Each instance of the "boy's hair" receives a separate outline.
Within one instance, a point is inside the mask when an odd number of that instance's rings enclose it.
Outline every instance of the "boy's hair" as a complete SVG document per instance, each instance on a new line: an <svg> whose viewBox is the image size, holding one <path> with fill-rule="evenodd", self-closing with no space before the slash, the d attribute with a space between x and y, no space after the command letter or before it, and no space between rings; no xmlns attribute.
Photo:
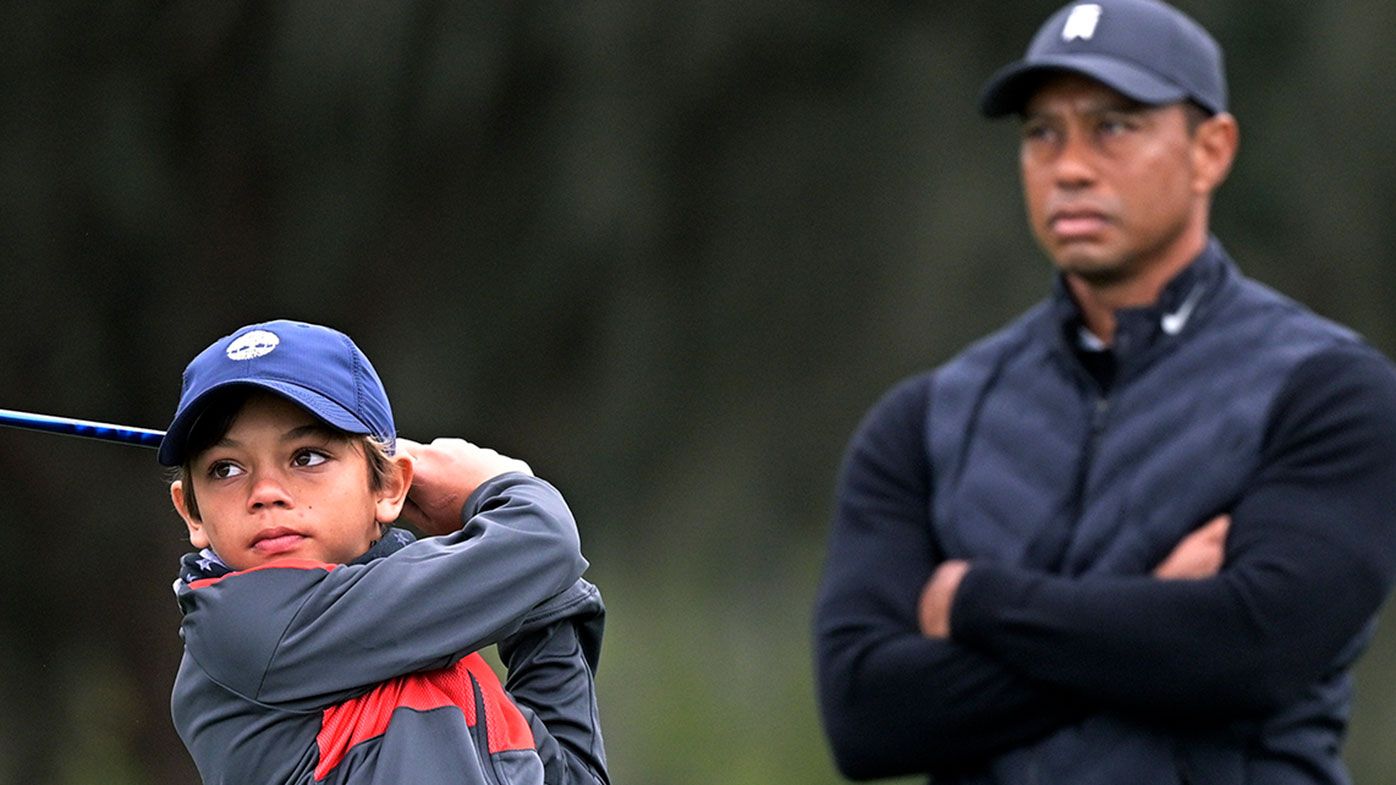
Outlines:
<svg viewBox="0 0 1396 785"><path fill-rule="evenodd" d="M201 519L193 482L193 464L199 455L223 439L248 400L259 389L251 386L233 386L214 391L203 405L189 430L186 442L186 459L179 467L175 478L181 482L189 514L196 519ZM374 436L351 433L322 422L324 432L332 438L349 443L362 451L368 467L367 479L372 490L380 490L395 470L388 445Z"/></svg>

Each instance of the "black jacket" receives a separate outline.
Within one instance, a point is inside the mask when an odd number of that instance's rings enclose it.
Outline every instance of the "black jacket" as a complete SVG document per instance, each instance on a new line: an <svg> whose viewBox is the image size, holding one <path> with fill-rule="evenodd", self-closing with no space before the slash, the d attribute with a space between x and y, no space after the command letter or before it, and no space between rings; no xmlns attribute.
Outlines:
<svg viewBox="0 0 1396 785"><path fill-rule="evenodd" d="M931 772L947 783L1346 783L1339 752L1350 699L1349 670L1396 572L1396 376L1386 360L1354 336L1241 275L1214 241L1151 308L1120 312L1115 351L1102 358L1080 348L1078 312L1061 285L1056 296L942 367L899 384L869 413L847 451L815 623L821 708L836 760L844 773L857 778ZM1191 529L1222 513L1233 516L1222 572L1212 579L1157 581L1149 573ZM950 557L972 562L951 612L952 639L931 641L918 633L914 607L933 566Z"/></svg>

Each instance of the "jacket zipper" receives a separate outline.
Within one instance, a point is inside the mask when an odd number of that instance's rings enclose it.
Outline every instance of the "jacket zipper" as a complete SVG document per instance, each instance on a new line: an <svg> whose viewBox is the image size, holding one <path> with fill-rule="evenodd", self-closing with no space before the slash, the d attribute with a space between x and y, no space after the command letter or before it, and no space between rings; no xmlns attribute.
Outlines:
<svg viewBox="0 0 1396 785"><path fill-rule="evenodd" d="M1097 391L1092 398L1089 429L1081 453L1072 500L1070 522L1072 534L1068 536L1062 545L1054 566L1058 570L1063 568L1083 512L1088 480L1099 440L1107 422L1111 404L1110 397Z"/></svg>
<svg viewBox="0 0 1396 785"><path fill-rule="evenodd" d="M1110 407L1110 400L1106 395L1098 394L1093 399L1089 430L1079 466L1075 491L1075 501L1077 518L1082 511L1086 487L1098 442L1107 420Z"/></svg>

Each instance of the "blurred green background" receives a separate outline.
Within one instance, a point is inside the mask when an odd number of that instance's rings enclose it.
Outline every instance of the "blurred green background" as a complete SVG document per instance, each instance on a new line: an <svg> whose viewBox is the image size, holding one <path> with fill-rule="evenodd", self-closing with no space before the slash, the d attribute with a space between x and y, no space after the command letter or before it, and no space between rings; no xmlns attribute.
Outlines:
<svg viewBox="0 0 1396 785"><path fill-rule="evenodd" d="M461 435L525 459L569 496L611 613L599 687L615 783L837 783L815 715L808 629L836 469L846 439L863 412L895 379L941 361L1044 295L1050 272L1025 229L1016 180L1016 127L975 116L976 90L993 69L1016 57L1056 2L852 2L848 0L513 2L262 0L214 3L53 0L0 4L0 406L164 428L188 358L239 324L282 316L329 323L353 334L386 379L405 436ZM152 785L196 780L168 718L168 692L180 650L171 580L185 542L151 451L7 430L0 448L0 783ZM1215 229L1247 271L1396 352L1396 144L1396 5L1382 0L1338 2L1180 2L1225 44L1243 141L1239 162L1216 207ZM1348 756L1359 783L1396 783L1396 636L1384 630L1362 663Z"/></svg>

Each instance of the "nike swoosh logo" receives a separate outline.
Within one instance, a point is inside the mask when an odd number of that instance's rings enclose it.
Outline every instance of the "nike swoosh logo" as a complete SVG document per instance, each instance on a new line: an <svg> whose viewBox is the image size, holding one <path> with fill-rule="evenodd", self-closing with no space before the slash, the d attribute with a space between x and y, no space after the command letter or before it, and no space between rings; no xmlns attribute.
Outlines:
<svg viewBox="0 0 1396 785"><path fill-rule="evenodd" d="M1160 325L1163 332L1171 336L1177 335L1183 330L1190 318L1203 292L1203 287L1200 283L1195 285L1178 309L1172 312L1164 314L1161 318Z"/></svg>

